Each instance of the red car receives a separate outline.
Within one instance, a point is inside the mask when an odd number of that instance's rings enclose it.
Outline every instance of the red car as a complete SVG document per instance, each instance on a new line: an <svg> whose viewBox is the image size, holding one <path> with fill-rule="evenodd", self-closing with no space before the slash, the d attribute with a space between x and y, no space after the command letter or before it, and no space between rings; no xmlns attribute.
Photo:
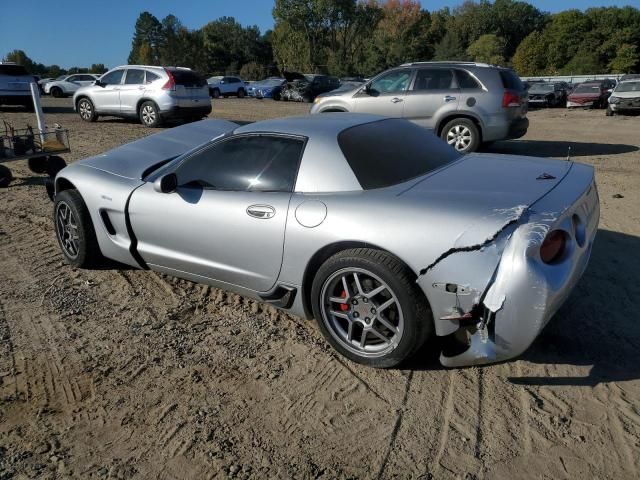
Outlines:
<svg viewBox="0 0 640 480"><path fill-rule="evenodd" d="M598 81L586 82L578 85L567 98L567 108L579 107L588 108L605 108L607 104L607 100L610 95L612 90L615 86L615 82L611 80L606 80L602 81Z"/></svg>

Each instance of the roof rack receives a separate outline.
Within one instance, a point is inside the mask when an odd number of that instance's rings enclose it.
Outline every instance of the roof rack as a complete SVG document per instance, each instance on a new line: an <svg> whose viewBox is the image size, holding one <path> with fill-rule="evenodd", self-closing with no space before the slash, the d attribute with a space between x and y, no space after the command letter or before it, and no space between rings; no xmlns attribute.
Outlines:
<svg viewBox="0 0 640 480"><path fill-rule="evenodd" d="M485 63L474 62L462 61L421 61L417 62L413 62L405 63L400 66L405 67L405 66L424 65L463 65L467 66L488 67L497 67L497 65L493 65Z"/></svg>

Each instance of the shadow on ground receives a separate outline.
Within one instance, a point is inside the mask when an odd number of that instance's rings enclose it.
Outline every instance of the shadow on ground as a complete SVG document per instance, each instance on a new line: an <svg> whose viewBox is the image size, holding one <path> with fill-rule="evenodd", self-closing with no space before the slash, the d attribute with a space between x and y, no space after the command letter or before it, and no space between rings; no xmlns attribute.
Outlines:
<svg viewBox="0 0 640 480"><path fill-rule="evenodd" d="M557 141L531 140L512 140L508 141L497 142L487 147L485 151L493 153L523 155L542 157L562 157L566 158L569 153L571 157L591 156L624 154L638 151L639 147L633 145L617 144L606 144L579 142Z"/></svg>

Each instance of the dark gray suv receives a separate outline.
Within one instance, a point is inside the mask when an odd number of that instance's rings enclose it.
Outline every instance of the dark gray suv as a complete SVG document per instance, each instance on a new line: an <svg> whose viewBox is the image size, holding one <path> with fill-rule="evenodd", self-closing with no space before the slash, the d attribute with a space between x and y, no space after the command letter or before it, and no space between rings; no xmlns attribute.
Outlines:
<svg viewBox="0 0 640 480"><path fill-rule="evenodd" d="M527 112L528 96L523 84L512 70L487 64L458 62L420 62L405 64L382 73L363 85L353 89L332 91L317 97L310 113L337 112L358 112L405 118L434 131L462 154L474 151L482 144L505 139L519 138L526 133L528 126Z"/></svg>

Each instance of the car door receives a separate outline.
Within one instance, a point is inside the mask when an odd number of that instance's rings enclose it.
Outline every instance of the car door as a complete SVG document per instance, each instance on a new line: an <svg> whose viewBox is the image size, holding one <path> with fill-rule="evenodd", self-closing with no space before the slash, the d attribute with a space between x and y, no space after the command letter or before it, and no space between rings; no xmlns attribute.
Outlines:
<svg viewBox="0 0 640 480"><path fill-rule="evenodd" d="M429 67L429 68L418 68L415 77L405 97L403 117L425 128L434 129L436 125L437 120L450 112L457 110L459 101L460 90L456 86L452 69L446 68Z"/></svg>
<svg viewBox="0 0 640 480"><path fill-rule="evenodd" d="M137 115L137 102L141 97L145 89L145 71L142 69L128 68L125 73L123 82L120 88L120 113L124 115Z"/></svg>
<svg viewBox="0 0 640 480"><path fill-rule="evenodd" d="M217 141L192 154L169 170L176 175L178 186L174 193L159 193L151 182L146 183L132 194L129 207L130 222L138 242L137 249L142 258L154 269L193 279L212 280L214 284L230 284L265 293L275 285L281 266L288 207L305 142L303 138L283 135L239 135Z"/></svg>
<svg viewBox="0 0 640 480"><path fill-rule="evenodd" d="M97 111L101 113L111 113L120 114L120 89L124 74L124 69L117 69L107 73L100 78L100 84L95 87L91 92L92 100Z"/></svg>
<svg viewBox="0 0 640 480"><path fill-rule="evenodd" d="M406 95L406 91L415 72L411 69L404 68L386 72L375 78L356 93L353 98L354 110L359 113L364 113L377 114L392 117L403 117L404 103Z"/></svg>
<svg viewBox="0 0 640 480"><path fill-rule="evenodd" d="M80 79L83 75L70 75L61 85L65 93L73 93L80 88Z"/></svg>

